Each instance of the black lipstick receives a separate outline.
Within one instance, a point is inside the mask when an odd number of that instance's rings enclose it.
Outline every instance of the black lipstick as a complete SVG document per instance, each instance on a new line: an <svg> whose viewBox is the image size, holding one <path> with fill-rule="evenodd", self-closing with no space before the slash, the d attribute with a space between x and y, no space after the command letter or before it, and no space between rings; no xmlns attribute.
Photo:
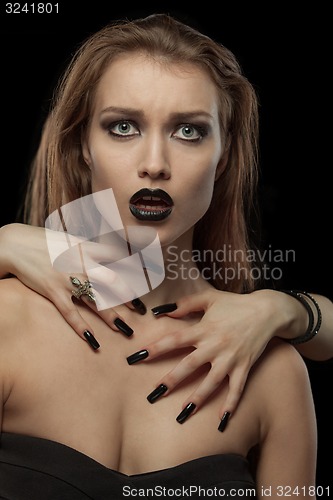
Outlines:
<svg viewBox="0 0 333 500"><path fill-rule="evenodd" d="M129 208L133 216L142 221L161 221L167 218L171 213L174 205L171 196L163 190L158 188L156 189L143 188L136 192L129 200Z"/></svg>

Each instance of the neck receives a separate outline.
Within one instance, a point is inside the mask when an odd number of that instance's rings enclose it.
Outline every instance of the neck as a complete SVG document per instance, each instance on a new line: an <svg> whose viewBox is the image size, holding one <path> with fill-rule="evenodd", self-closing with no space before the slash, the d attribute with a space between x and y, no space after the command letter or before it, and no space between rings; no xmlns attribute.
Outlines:
<svg viewBox="0 0 333 500"><path fill-rule="evenodd" d="M192 234L185 234L169 245L162 248L164 264L165 277L161 284L142 297L141 298L148 308L163 304L177 302L178 298L198 292L201 292L210 287L209 283L203 278L195 262L192 258Z"/></svg>
<svg viewBox="0 0 333 500"><path fill-rule="evenodd" d="M181 297L206 290L211 287L201 274L192 256L192 246L193 232L189 231L181 236L171 243L162 247L162 257L160 243L156 236L155 230L150 233L147 229L126 228L126 234L122 231L111 231L99 237L100 248L99 253L104 256L104 251L110 255L110 247L112 250L111 255L112 259L106 267L94 267L87 276L95 283L95 292L97 292L99 307L105 309L114 305L114 294L117 298L122 297L124 302L129 301L127 293L131 291L131 280L136 282L136 291L148 309L163 304L177 302ZM142 275L142 264L145 272L146 280ZM146 294L147 282L150 291ZM165 278L161 281L162 270ZM89 245L85 252L89 255ZM110 295L110 283L112 283L112 290ZM143 283L141 295L139 291ZM130 260L126 260L130 253ZM123 277L126 285L121 281ZM93 256L91 261L96 262Z"/></svg>

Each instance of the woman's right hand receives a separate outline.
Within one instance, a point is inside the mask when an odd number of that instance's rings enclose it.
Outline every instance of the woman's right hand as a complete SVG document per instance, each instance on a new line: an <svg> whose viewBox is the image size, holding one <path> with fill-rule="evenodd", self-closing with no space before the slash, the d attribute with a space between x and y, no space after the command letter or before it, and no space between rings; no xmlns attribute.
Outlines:
<svg viewBox="0 0 333 500"><path fill-rule="evenodd" d="M80 243L73 248L73 252L68 254L65 261L59 266L52 265L49 251L50 247L57 250L64 243L64 233L47 230L45 228L16 223L11 223L0 228L0 277L2 278L9 274L16 276L22 283L48 299L53 303L68 323L81 338L87 340L86 331L94 336L93 329L82 316L76 306L71 293L75 288L70 279L71 274L76 277L83 283L88 277L83 271L79 257ZM91 301L88 297L82 295L81 299L90 307L95 310L102 319L115 331L120 331L129 337L134 332L112 307L100 309L96 307L95 301ZM112 277L112 293L119 295L119 303L124 303L131 309L143 315L146 311L145 306L139 298L128 302L120 297L128 297L132 293L118 276L113 272ZM110 245L84 241L85 257L85 268L89 267L89 258L94 268L97 262L110 260Z"/></svg>

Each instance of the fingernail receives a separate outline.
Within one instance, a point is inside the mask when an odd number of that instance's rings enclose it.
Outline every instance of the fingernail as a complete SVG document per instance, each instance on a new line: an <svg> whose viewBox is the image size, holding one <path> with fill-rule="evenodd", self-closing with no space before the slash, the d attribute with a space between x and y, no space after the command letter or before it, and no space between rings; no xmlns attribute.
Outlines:
<svg viewBox="0 0 333 500"><path fill-rule="evenodd" d="M176 419L178 423L182 424L190 415L195 409L196 407L197 406L193 403L189 403L181 412L177 417Z"/></svg>
<svg viewBox="0 0 333 500"><path fill-rule="evenodd" d="M100 345L96 339L93 335L92 333L87 330L84 331L84 336L87 341L92 348L92 349L97 350L100 346Z"/></svg>
<svg viewBox="0 0 333 500"><path fill-rule="evenodd" d="M222 432L224 431L228 422L230 416L230 412L225 412L222 418L218 428L219 431Z"/></svg>
<svg viewBox="0 0 333 500"><path fill-rule="evenodd" d="M161 396L166 392L168 388L167 387L165 384L160 384L157 388L152 391L147 397L147 400L151 403L153 403Z"/></svg>
<svg viewBox="0 0 333 500"><path fill-rule="evenodd" d="M116 318L114 321L115 326L123 333L127 336L130 337L133 333L133 329L128 326L124 321L119 318Z"/></svg>
<svg viewBox="0 0 333 500"><path fill-rule="evenodd" d="M167 303L169 304L165 304L152 308L151 310L155 316L159 316L157 315L168 313L173 311L177 309L177 304L175 303Z"/></svg>
<svg viewBox="0 0 333 500"><path fill-rule="evenodd" d="M131 301L133 302L131 302L135 309L142 315L146 314L147 310L147 309L144 303L138 298L136 298Z"/></svg>
<svg viewBox="0 0 333 500"><path fill-rule="evenodd" d="M129 365L133 364L137 362L147 358L149 354L150 353L146 350L141 350L127 357L127 361Z"/></svg>

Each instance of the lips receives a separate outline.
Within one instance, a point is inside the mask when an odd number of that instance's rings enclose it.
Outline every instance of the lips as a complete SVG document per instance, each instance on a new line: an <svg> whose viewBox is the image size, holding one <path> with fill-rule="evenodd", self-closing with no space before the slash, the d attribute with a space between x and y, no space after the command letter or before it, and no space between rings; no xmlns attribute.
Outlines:
<svg viewBox="0 0 333 500"><path fill-rule="evenodd" d="M155 189L143 188L136 192L129 200L129 208L133 216L142 221L161 221L167 218L171 214L173 207L173 201L168 193L161 189Z"/></svg>

